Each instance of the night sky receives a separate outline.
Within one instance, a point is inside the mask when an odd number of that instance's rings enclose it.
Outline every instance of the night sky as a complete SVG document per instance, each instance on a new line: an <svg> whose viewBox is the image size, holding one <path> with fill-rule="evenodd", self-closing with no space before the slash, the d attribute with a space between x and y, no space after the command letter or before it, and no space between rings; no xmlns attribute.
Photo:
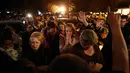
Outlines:
<svg viewBox="0 0 130 73"><path fill-rule="evenodd" d="M11 8L27 9L40 10L47 10L47 4L51 2L57 3L57 4L61 3L62 4L67 3L68 0L0 0L0 9ZM125 1L129 1L129 5L130 3L130 1L128 0L71 0L71 2L73 2L76 6L76 11L80 11L81 10L86 11L90 10L93 11L102 10L100 11L106 10L107 5L108 6L111 6L115 7L113 6L119 2Z"/></svg>

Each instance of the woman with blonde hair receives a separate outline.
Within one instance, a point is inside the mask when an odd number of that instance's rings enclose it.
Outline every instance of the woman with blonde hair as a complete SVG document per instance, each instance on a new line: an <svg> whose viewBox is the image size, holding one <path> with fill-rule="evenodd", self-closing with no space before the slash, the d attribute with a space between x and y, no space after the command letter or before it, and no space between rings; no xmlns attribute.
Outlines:
<svg viewBox="0 0 130 73"><path fill-rule="evenodd" d="M24 65L28 68L29 67L30 69L31 67L33 71L42 71L42 72L46 71L48 66L47 65L47 61L48 63L47 59L47 55L45 53L45 45L44 47L45 42L44 44L45 39L43 35L39 32L33 32L30 37L30 41L29 45L30 43L30 48L25 48L28 50L24 51L23 56L24 59L23 60Z"/></svg>
<svg viewBox="0 0 130 73"><path fill-rule="evenodd" d="M65 35L63 40L63 38L61 39L60 37L60 41L63 41L59 43L61 44L59 45L60 47L60 51L61 53L66 52L64 53L69 52L70 49L71 51L72 46L76 44L77 42L78 44L78 36L76 30L76 29L73 23L67 23L65 26ZM63 44L63 42L64 42L64 43Z"/></svg>

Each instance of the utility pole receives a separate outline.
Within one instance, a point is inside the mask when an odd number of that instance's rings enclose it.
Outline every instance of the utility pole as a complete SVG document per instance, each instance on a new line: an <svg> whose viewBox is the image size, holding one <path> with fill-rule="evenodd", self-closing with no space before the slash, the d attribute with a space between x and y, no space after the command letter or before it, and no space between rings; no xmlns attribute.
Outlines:
<svg viewBox="0 0 130 73"><path fill-rule="evenodd" d="M130 13L130 4L129 6L129 15Z"/></svg>
<svg viewBox="0 0 130 73"><path fill-rule="evenodd" d="M69 14L69 10L70 4L70 0L68 0L68 19L70 17Z"/></svg>

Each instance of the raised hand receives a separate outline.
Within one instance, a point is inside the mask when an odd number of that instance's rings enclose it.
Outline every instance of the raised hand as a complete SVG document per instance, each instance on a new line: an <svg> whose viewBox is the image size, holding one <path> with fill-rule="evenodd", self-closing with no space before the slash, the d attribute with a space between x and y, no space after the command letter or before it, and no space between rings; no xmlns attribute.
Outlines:
<svg viewBox="0 0 130 73"><path fill-rule="evenodd" d="M84 22L86 20L85 16L85 12L81 11L80 10L78 19L82 22Z"/></svg>
<svg viewBox="0 0 130 73"><path fill-rule="evenodd" d="M78 20L82 22L86 27L88 24L86 20L85 12L81 11L79 13Z"/></svg>
<svg viewBox="0 0 130 73"><path fill-rule="evenodd" d="M120 24L121 19L121 15L119 14L109 13L108 16L108 23L110 24L111 30L113 30L117 28L121 28L120 27L121 22Z"/></svg>
<svg viewBox="0 0 130 73"><path fill-rule="evenodd" d="M121 71L125 73L129 73L129 60L127 46L125 41L121 30L120 23L121 18L120 14L109 13L108 18L108 19L112 33L112 64L113 62L112 66L112 70L115 71Z"/></svg>

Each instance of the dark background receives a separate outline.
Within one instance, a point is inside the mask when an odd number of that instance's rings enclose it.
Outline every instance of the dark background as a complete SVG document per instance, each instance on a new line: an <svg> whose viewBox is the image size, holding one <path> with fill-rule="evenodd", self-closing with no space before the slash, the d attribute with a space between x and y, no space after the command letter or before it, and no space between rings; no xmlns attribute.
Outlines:
<svg viewBox="0 0 130 73"><path fill-rule="evenodd" d="M114 11L116 8L129 7L130 3L130 0L69 0L76 5L76 7L75 11L81 11L79 10L88 11L106 11L108 6L112 6L111 7ZM47 4L51 2L65 4L63 3L67 4L68 0L0 0L0 8L1 10L4 9L8 8L13 9L11 8L22 9L37 10L41 10L46 11L47 9Z"/></svg>

